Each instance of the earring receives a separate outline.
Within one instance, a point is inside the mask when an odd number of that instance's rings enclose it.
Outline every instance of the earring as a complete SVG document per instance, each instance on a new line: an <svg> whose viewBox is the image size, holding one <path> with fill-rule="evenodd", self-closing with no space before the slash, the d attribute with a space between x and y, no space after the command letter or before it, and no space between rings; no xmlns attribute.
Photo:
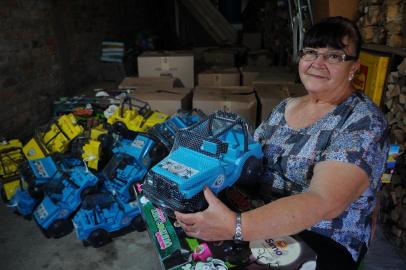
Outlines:
<svg viewBox="0 0 406 270"><path fill-rule="evenodd" d="M350 74L349 79L347 80L352 81L354 77L354 74Z"/></svg>

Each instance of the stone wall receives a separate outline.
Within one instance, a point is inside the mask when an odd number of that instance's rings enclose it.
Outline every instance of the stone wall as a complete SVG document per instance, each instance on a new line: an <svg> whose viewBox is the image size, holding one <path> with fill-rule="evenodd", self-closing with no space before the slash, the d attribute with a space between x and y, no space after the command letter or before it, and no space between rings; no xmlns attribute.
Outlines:
<svg viewBox="0 0 406 270"><path fill-rule="evenodd" d="M99 78L101 45L102 40L106 38L121 39L133 39L137 31L150 29L156 30L160 22L159 1L155 0L144 1L124 0L117 1L111 0L90 1L74 0L67 1L55 0L5 0L0 2L0 135L8 139L15 138L25 139L32 135L37 126L47 122L52 114L52 101L61 96L75 94Z"/></svg>

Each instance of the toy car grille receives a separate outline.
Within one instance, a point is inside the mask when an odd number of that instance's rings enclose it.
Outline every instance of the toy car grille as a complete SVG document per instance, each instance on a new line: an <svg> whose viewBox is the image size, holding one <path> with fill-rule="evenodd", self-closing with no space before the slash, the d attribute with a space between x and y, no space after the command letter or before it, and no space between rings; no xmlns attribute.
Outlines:
<svg viewBox="0 0 406 270"><path fill-rule="evenodd" d="M228 151L227 150L228 144L223 142L216 138L206 138L198 133L188 130L179 130L179 131L176 137L172 151L176 150L180 146L205 154L205 155L219 159L220 155ZM202 149L202 145L204 140L211 142L217 145L216 153L209 152Z"/></svg>
<svg viewBox="0 0 406 270"><path fill-rule="evenodd" d="M184 212L195 212L204 209L207 204L204 197L203 192L201 192L189 199L187 199L179 192L177 184L170 181L164 177L151 171L150 171L147 176L143 186L143 190L146 197L150 199L153 203L159 206L163 205L177 211ZM148 179L153 179L153 181L148 181Z"/></svg>

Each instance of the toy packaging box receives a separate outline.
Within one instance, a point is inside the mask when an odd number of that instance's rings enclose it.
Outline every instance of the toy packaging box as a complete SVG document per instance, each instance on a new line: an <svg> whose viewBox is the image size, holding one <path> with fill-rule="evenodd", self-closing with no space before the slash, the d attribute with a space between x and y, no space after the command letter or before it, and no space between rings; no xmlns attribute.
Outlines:
<svg viewBox="0 0 406 270"><path fill-rule="evenodd" d="M294 236L282 237L257 241L245 242L225 241L207 242L188 237L173 219L169 218L161 209L154 206L141 192L137 194L141 214L145 222L149 236L154 246L161 265L162 269L175 269L179 270L194 269L271 269L278 270L315 269L316 265L316 253L298 236Z"/></svg>
<svg viewBox="0 0 406 270"><path fill-rule="evenodd" d="M386 56L370 53L366 51L361 51L360 56L360 69L358 75L354 78L353 83L354 88L358 90L363 91L367 96L371 98L373 102L379 106L381 102L384 88L384 84L386 79L389 62L390 58Z"/></svg>

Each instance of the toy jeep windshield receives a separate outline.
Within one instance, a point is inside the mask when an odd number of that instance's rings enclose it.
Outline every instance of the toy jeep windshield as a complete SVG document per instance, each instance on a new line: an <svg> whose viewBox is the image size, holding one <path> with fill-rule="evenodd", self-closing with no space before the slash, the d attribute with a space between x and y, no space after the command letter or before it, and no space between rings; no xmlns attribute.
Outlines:
<svg viewBox="0 0 406 270"><path fill-rule="evenodd" d="M248 124L236 114L218 111L202 121L185 130L180 130L177 134L174 145L169 155L150 170L144 180L143 188L145 196L158 206L166 210L169 216L173 216L173 210L184 212L196 212L204 209L208 206L203 195L203 189L206 185L216 194L235 183L240 178L248 179L259 176L262 170L262 158L263 154L260 145L254 141L249 131Z"/></svg>

